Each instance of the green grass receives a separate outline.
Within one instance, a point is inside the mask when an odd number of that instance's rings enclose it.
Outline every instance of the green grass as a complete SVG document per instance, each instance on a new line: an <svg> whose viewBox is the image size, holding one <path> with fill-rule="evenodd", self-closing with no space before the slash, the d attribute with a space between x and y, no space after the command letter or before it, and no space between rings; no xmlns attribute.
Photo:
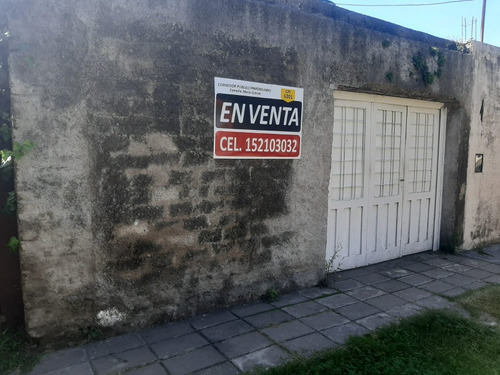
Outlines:
<svg viewBox="0 0 500 375"><path fill-rule="evenodd" d="M397 325L390 325L366 336L351 338L343 348L324 352L310 359L301 359L286 364L280 367L258 372L259 374L274 375L288 374L371 375L500 375L500 332L498 328L488 327L474 321L463 318L456 314L442 311L432 311L403 321Z"/></svg>
<svg viewBox="0 0 500 375"><path fill-rule="evenodd" d="M31 348L25 333L21 331L12 332L4 331L0 333L0 374L2 375L7 374L17 369L23 371L27 371L32 368L38 359L38 355L35 354Z"/></svg>
<svg viewBox="0 0 500 375"><path fill-rule="evenodd" d="M492 318L498 322L500 322L500 285L492 285L473 292L469 292L455 299L462 305L462 306L470 312L473 317L483 320L485 318L489 320Z"/></svg>

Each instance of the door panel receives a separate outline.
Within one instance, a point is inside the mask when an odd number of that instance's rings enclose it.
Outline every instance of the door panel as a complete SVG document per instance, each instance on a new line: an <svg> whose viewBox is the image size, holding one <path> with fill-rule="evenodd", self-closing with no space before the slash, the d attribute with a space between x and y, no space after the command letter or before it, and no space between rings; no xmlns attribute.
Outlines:
<svg viewBox="0 0 500 375"><path fill-rule="evenodd" d="M409 107L408 114L405 171L405 198L403 206L405 211L402 231L403 235L402 255L432 249L433 245L434 219L437 173L437 162L439 134L439 110L427 110Z"/></svg>
<svg viewBox="0 0 500 375"><path fill-rule="evenodd" d="M368 249L367 264L379 262L397 257L400 250L401 207L402 193L400 180L403 173L403 146L406 118L406 107L378 104L374 104L371 109L374 114L374 122L371 133L370 162L371 169L370 182L370 198L368 226Z"/></svg>
<svg viewBox="0 0 500 375"><path fill-rule="evenodd" d="M333 163L331 169L329 193L329 216L326 262L336 261L337 267L352 268L361 266L366 263L366 237L365 233L367 222L366 206L368 190L366 186L368 171L366 160L366 153L367 125L370 121L369 103L354 104L347 104L336 108L333 131L332 156Z"/></svg>

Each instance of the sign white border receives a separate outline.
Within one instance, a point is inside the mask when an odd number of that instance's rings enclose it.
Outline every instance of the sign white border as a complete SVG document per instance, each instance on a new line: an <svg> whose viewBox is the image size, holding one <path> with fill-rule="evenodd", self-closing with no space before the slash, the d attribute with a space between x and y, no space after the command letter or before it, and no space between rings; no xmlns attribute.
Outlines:
<svg viewBox="0 0 500 375"><path fill-rule="evenodd" d="M300 159L301 155L302 138L303 116L304 107L303 102L303 89L301 88L286 86L231 79L226 78L214 77L214 143L213 154L215 159ZM294 102L298 102L302 103L302 109L300 117L300 131L296 132L282 131L245 129L217 128L217 94L226 94L247 97L252 97L264 99L282 100L282 90L293 90L295 93ZM244 133L252 133L256 135L294 135L299 137L300 142L299 151L297 156L245 156L239 155L225 156L217 155L216 150L216 134L221 131L225 132Z"/></svg>

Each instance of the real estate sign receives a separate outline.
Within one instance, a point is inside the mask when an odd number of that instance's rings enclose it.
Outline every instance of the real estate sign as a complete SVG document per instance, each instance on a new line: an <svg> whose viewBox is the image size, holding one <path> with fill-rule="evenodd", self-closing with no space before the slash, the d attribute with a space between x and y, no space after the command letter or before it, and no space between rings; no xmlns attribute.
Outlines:
<svg viewBox="0 0 500 375"><path fill-rule="evenodd" d="M215 77L214 127L214 158L231 158L236 159L243 158L294 159L300 158L301 152L302 121L303 107L303 88L298 88L222 78Z"/></svg>

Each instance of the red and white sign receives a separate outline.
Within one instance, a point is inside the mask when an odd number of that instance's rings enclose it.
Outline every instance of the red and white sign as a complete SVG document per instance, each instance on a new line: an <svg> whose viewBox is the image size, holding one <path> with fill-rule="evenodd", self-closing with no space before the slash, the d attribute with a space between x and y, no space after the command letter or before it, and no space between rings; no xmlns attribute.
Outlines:
<svg viewBox="0 0 500 375"><path fill-rule="evenodd" d="M221 78L215 78L214 129L214 158L229 158L236 159L243 158L294 159L300 158L301 152L302 121L303 105L303 89L297 88Z"/></svg>

